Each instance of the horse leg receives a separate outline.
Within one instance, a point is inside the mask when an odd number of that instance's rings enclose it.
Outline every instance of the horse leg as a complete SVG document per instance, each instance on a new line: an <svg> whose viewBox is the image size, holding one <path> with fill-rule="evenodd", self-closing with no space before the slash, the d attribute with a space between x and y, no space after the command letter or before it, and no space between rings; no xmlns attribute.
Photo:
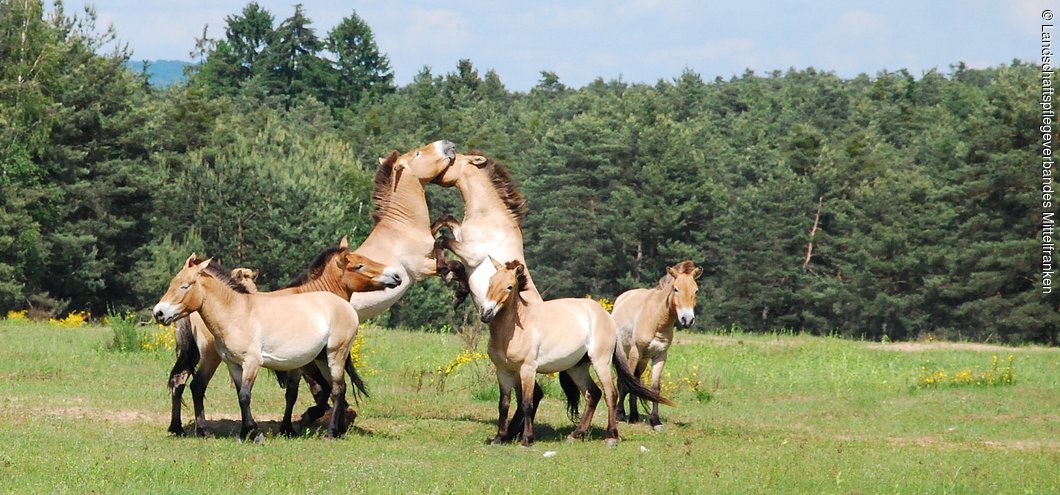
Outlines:
<svg viewBox="0 0 1060 495"><path fill-rule="evenodd" d="M523 410L517 407L508 428L508 435L505 439L505 442L511 442L519 434L524 427L525 416ZM544 393L539 384L535 382L533 400L534 398L533 413L531 419L532 421L536 416L536 412L538 408L540 401L543 397Z"/></svg>
<svg viewBox="0 0 1060 495"><path fill-rule="evenodd" d="M194 338L194 333L189 319L185 317L177 321L174 328L174 333L176 344L176 359L170 374L168 384L171 394L172 407L171 414L171 421L168 431L178 436L184 436L183 424L181 418L182 396L187 383L200 359L198 348Z"/></svg>
<svg viewBox="0 0 1060 495"><path fill-rule="evenodd" d="M619 383L618 388L618 421L626 421L625 410L625 397L630 395L630 391L623 385ZM640 363L640 352L636 346L632 346L630 350L629 359L625 362L630 364L630 369L636 370ZM630 423L635 423L640 419L636 403L636 397L631 397L630 402L630 415L629 419Z"/></svg>
<svg viewBox="0 0 1060 495"><path fill-rule="evenodd" d="M285 410L280 429L280 433L288 438L297 436L292 424L292 417L294 406L297 400L301 378L301 373L298 369L286 372L285 394Z"/></svg>
<svg viewBox="0 0 1060 495"><path fill-rule="evenodd" d="M590 357L595 371L603 389L604 400L608 410L608 422L607 433L605 439L605 444L609 447L617 446L619 440L619 436L617 428L617 393L611 370L612 358L609 352L608 355L594 357L590 353Z"/></svg>
<svg viewBox="0 0 1060 495"><path fill-rule="evenodd" d="M506 370L502 370L498 368L496 372L497 376L500 395L498 405L498 428L495 437L491 440L491 444L497 445L512 441L515 435L509 436L510 425L508 421L508 413L510 405L510 397L513 389L517 382L517 376Z"/></svg>
<svg viewBox="0 0 1060 495"><path fill-rule="evenodd" d="M534 402L534 389L536 386L536 365L531 366L524 364L520 370L519 375L521 393L519 398L521 407L524 415L524 425L521 443L524 446L529 446L534 442L533 434Z"/></svg>
<svg viewBox="0 0 1060 495"><path fill-rule="evenodd" d="M332 408L332 417L329 423L327 438L339 438L347 431L349 425L345 420L348 405L346 395L345 365L348 358L350 345L346 345L328 352L328 367L330 372Z"/></svg>
<svg viewBox="0 0 1060 495"><path fill-rule="evenodd" d="M167 431L177 436L185 436L181 419L182 395L187 381L191 373L187 369L173 372L169 380L169 385L171 392L171 421Z"/></svg>
<svg viewBox="0 0 1060 495"><path fill-rule="evenodd" d="M210 346L207 351L203 353L198 369L192 379L190 386L193 400L195 416L195 435L203 437L212 435L207 429L204 411L204 398L206 389L221 362L221 358L214 347Z"/></svg>
<svg viewBox="0 0 1060 495"><path fill-rule="evenodd" d="M634 424L640 422L639 405L637 397L629 393L629 404L630 412L628 420L629 424ZM634 370L634 377L639 381L644 372L647 364L645 360L640 360L637 364L635 368L631 368Z"/></svg>
<svg viewBox="0 0 1060 495"><path fill-rule="evenodd" d="M661 378L667 355L666 350L653 358L652 373L652 390L659 394L661 388ZM659 416L659 402L652 402L652 408L649 417L649 423L655 431L665 431Z"/></svg>
<svg viewBox="0 0 1060 495"><path fill-rule="evenodd" d="M577 385L583 394L587 395L586 407L575 430L568 436L568 440L574 440L582 438L587 434L590 427L592 418L601 396L601 390L593 381L589 372L589 363L584 363L565 371Z"/></svg>
<svg viewBox="0 0 1060 495"><path fill-rule="evenodd" d="M451 232L453 232L455 236L459 229L460 225L458 221L451 215L445 215L447 216L441 217L434 222L431 227L431 232L432 236L437 234L442 228L449 228Z"/></svg>
<svg viewBox="0 0 1060 495"><path fill-rule="evenodd" d="M302 415L300 422L300 426L303 430L321 417L327 412L330 395L330 390L323 387L328 381L322 370L319 362L315 362L305 366L302 370L302 376L315 400L315 405L308 408Z"/></svg>
<svg viewBox="0 0 1060 495"><path fill-rule="evenodd" d="M257 424L253 419L250 407L252 390L256 376L260 368L260 364L256 362L245 359L242 365L229 364L229 370L233 380L239 380L239 385L237 389L237 394L239 402L242 422L239 437L240 443L244 442L249 434L257 429Z"/></svg>

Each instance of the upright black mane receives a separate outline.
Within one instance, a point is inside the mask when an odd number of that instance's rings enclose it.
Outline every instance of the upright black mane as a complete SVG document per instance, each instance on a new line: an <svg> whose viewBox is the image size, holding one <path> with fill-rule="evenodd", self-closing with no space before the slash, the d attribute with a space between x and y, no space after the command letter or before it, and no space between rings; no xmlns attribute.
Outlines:
<svg viewBox="0 0 1060 495"><path fill-rule="evenodd" d="M310 281L315 279L321 277L328 261L337 253L344 249L336 245L324 249L315 256L306 270L284 288L290 288L304 285Z"/></svg>
<svg viewBox="0 0 1060 495"><path fill-rule="evenodd" d="M229 275L230 271L224 267L216 260L212 260L204 269L207 274L221 282L231 289L239 293L246 294L250 293L246 287L241 283L233 279ZM206 260L202 258L196 258L196 264Z"/></svg>
<svg viewBox="0 0 1060 495"><path fill-rule="evenodd" d="M393 167L397 160L398 156L396 151L390 154L387 158L380 163L374 178L374 186L372 196L372 200L376 209L372 213L373 223L377 223L382 219L384 210L388 207L394 186L392 184L395 179L393 171Z"/></svg>

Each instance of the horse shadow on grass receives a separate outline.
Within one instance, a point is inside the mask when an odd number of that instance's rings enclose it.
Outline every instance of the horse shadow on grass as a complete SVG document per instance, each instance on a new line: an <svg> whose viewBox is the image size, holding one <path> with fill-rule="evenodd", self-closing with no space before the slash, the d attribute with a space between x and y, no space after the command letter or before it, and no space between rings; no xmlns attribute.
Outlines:
<svg viewBox="0 0 1060 495"><path fill-rule="evenodd" d="M209 438L238 438L242 425L241 420L229 419L208 420L207 429ZM324 438L328 432L328 421L330 417L330 412L322 418L308 425L303 425L298 421L294 422L295 429L298 433L292 438ZM377 432L361 427L354 422L356 414L346 419L351 423L345 435L354 435L373 438L393 438L392 435ZM263 434L268 438L284 438L280 433L281 422L277 420L262 420L257 422L257 433ZM194 429L194 423L185 426L185 431L191 433Z"/></svg>

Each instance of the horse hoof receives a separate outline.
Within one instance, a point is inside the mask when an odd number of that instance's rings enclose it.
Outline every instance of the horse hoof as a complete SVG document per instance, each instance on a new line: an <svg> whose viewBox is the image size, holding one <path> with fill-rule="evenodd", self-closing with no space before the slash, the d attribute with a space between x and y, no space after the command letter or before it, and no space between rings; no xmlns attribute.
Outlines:
<svg viewBox="0 0 1060 495"><path fill-rule="evenodd" d="M659 425L653 425L652 428L655 432L661 433L665 432L665 427L661 424L657 424Z"/></svg>
<svg viewBox="0 0 1060 495"><path fill-rule="evenodd" d="M171 426L168 430L169 433L175 436L180 437L186 436L186 434L182 427L173 427Z"/></svg>
<svg viewBox="0 0 1060 495"><path fill-rule="evenodd" d="M499 436L498 436L487 442L491 445L502 445L506 442L504 438Z"/></svg>
<svg viewBox="0 0 1060 495"><path fill-rule="evenodd" d="M569 443L575 443L579 439L572 434L571 434L566 437L566 441Z"/></svg>
<svg viewBox="0 0 1060 495"><path fill-rule="evenodd" d="M207 438L213 438L214 436L213 432L204 428L196 428L195 432L198 437Z"/></svg>
<svg viewBox="0 0 1060 495"><path fill-rule="evenodd" d="M617 438L609 438L605 440L605 444L607 448L613 448L617 447L619 443L619 439Z"/></svg>

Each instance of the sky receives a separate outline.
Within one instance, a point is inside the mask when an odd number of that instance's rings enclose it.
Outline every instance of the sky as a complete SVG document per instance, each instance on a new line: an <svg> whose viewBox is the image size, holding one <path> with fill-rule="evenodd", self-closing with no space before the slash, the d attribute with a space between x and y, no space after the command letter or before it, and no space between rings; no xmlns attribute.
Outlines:
<svg viewBox="0 0 1060 495"><path fill-rule="evenodd" d="M509 90L527 91L541 80L541 71L554 71L565 85L578 88L598 78L650 83L678 77L686 68L695 71L706 80L742 75L748 68L758 73L812 67L844 77L905 69L917 76L934 68L948 74L950 65L962 62L973 68L1010 63L1014 58L1032 62L1039 59L1042 10L1060 6L1047 0L778 1L608 0L572 1L444 0L333 1L302 0L304 10L320 38L352 11L368 22L382 51L389 57L397 85L405 85L427 65L435 76L453 71L460 59L470 59L481 75L493 68ZM191 60L189 53L207 25L209 38L223 38L225 16L239 13L247 1L209 0L69 0L63 2L68 13L78 11L87 3L95 6L99 27L114 26L120 40L129 44L134 60ZM295 0L258 0L279 22L293 13Z"/></svg>

